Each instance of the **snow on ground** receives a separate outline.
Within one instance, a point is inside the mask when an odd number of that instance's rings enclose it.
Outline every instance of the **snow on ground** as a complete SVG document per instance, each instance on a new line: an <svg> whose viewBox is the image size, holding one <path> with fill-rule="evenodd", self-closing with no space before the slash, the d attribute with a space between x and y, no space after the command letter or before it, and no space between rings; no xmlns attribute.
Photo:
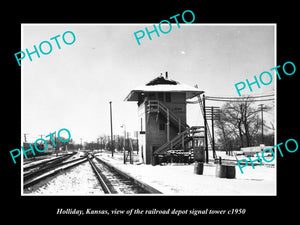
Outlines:
<svg viewBox="0 0 300 225"><path fill-rule="evenodd" d="M103 195L104 193L88 161L84 163L79 165L64 172L60 172L59 176L51 177L27 189L24 189L24 194L39 195Z"/></svg>
<svg viewBox="0 0 300 225"><path fill-rule="evenodd" d="M255 166L255 170L250 166L250 162L248 166L243 168L243 174L241 174L239 167L236 165L236 179L217 178L215 175L216 168L214 163L204 164L204 170L203 175L194 174L194 165L181 164L173 165L168 164L163 166L158 165L156 166L141 164L123 164L123 155L119 153L115 153L113 159L110 154L102 152L97 154L100 158L113 165L119 169L131 175L139 180L148 184L167 195L246 195L276 195L276 167L271 168L264 166Z"/></svg>

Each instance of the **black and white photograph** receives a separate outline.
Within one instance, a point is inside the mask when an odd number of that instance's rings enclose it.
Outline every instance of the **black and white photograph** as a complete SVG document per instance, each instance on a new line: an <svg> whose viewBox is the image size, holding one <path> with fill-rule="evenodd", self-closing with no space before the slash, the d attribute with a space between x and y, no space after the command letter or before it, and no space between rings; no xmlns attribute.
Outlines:
<svg viewBox="0 0 300 225"><path fill-rule="evenodd" d="M276 24L182 24L178 27L175 23L157 25L145 24L22 24L22 49L26 49L24 59L20 60L22 65L22 145L25 151L22 168L22 195L103 195L107 194L140 195L276 195L276 157L272 149L275 144L276 80L270 69L276 67ZM137 39L134 32L146 33L145 38ZM167 34L160 32L172 30Z"/></svg>
<svg viewBox="0 0 300 225"><path fill-rule="evenodd" d="M116 4L112 7L107 4L84 2L80 3L68 2L66 8L60 3L34 5L26 1L26 8L18 4L12 7L6 7L7 12L3 18L4 26L2 99L4 126L2 165L4 194L8 196L3 201L3 219L13 223L19 216L23 223L39 224L47 221L59 224L70 223L113 223L117 222L160 223L194 223L215 223L217 218L222 224L250 221L258 224L280 220L297 221L298 209L297 175L299 170L299 126L297 104L299 79L297 75L297 40L296 6L288 2L265 4L255 2L235 4L228 2L205 4L198 2L198 7L185 6L177 4L134 3Z"/></svg>

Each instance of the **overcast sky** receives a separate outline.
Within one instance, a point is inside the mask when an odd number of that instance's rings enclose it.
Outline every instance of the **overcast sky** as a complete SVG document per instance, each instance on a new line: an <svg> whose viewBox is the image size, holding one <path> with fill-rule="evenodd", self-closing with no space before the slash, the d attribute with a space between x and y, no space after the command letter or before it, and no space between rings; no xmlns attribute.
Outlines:
<svg viewBox="0 0 300 225"><path fill-rule="evenodd" d="M132 89L153 79L168 70L169 78L193 86L198 83L199 89L204 91L207 96L231 96L238 97L234 84L246 79L253 80L253 76L269 70L276 65L274 60L275 52L274 25L220 25L208 24L204 25L194 24L187 25L181 24L179 29L175 23L170 33L166 34L161 33L159 38L154 32L150 41L146 35L141 41L141 45L137 44L133 33L146 28L152 29L153 24L137 24L133 25L109 24L22 24L22 51L28 50L33 52L33 45L39 46L42 41L50 41L54 50L48 55L32 56L32 62L26 57L22 62L22 133L28 133L28 141L35 141L40 134L45 135L66 127L71 133L73 139L79 144L81 138L85 141L96 141L97 136L110 133L109 108L109 101L112 101L113 111L113 126L115 134L123 134L122 124L126 124L127 129L131 131L139 129L137 110L137 104L133 102L124 102L125 98ZM188 105L188 125L203 125L202 116L198 105ZM49 39L55 36L60 35L67 31L72 31L76 37L76 41L71 45L67 45L58 37L62 49L58 50L54 40ZM273 83L259 88L253 87L253 92L243 91L242 94L260 95L274 93L274 78ZM221 106L222 102L209 102L208 105ZM269 118L274 119L272 113Z"/></svg>

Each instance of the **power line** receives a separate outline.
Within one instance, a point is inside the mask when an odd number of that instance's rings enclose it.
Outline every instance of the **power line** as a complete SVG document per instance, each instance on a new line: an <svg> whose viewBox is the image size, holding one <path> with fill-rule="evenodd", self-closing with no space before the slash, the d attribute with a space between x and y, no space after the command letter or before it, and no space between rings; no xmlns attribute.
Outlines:
<svg viewBox="0 0 300 225"><path fill-rule="evenodd" d="M241 100L243 99L237 100L228 100L224 99L226 100L218 99L210 98L206 98L206 100L215 101L231 102L256 102L267 101L276 100L274 99L269 99L253 100L246 100L248 99Z"/></svg>
<svg viewBox="0 0 300 225"><path fill-rule="evenodd" d="M243 102L256 102L267 101L271 101L275 100L274 98L266 99L241 99L241 98L238 100L234 100L228 99L230 100L225 99L209 98L206 97L205 99L207 100L214 101L229 102L238 102L236 103ZM186 101L186 103L191 104L197 104L200 102L197 100L193 101Z"/></svg>
<svg viewBox="0 0 300 225"><path fill-rule="evenodd" d="M268 101L275 100L272 98L263 99L263 98L270 97L270 96L274 97L274 94L268 94L266 95L253 96L237 97L229 97L211 96L205 96L205 99L208 100L215 101L232 102L248 102L250 101L253 102ZM202 100L197 99L199 100L191 101L186 101L186 103L191 104L195 104L200 103L198 102ZM262 98L262 99L258 99L258 98Z"/></svg>
<svg viewBox="0 0 300 225"><path fill-rule="evenodd" d="M206 100L208 98L212 98L227 99L243 99L247 98L245 99L252 98L262 98L267 97L274 96L274 94L269 94L269 95L253 96L237 97L228 97L212 96L206 96Z"/></svg>

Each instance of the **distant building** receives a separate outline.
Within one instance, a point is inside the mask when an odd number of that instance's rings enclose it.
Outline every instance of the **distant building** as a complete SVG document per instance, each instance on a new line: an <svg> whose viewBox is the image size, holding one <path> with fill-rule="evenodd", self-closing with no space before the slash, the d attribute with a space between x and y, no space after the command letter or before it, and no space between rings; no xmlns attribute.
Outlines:
<svg viewBox="0 0 300 225"><path fill-rule="evenodd" d="M200 127L189 127L186 123L187 114L186 107L186 100L201 94L205 92L194 87L172 80L168 78L168 73L166 72L165 78L161 75L142 86L138 87L131 91L125 99L125 101L136 101L138 104L138 113L140 125L139 140L139 150L140 158L147 164L152 163L153 157L156 154L161 154L177 146L183 149L191 137L191 131L194 138L195 129Z"/></svg>

